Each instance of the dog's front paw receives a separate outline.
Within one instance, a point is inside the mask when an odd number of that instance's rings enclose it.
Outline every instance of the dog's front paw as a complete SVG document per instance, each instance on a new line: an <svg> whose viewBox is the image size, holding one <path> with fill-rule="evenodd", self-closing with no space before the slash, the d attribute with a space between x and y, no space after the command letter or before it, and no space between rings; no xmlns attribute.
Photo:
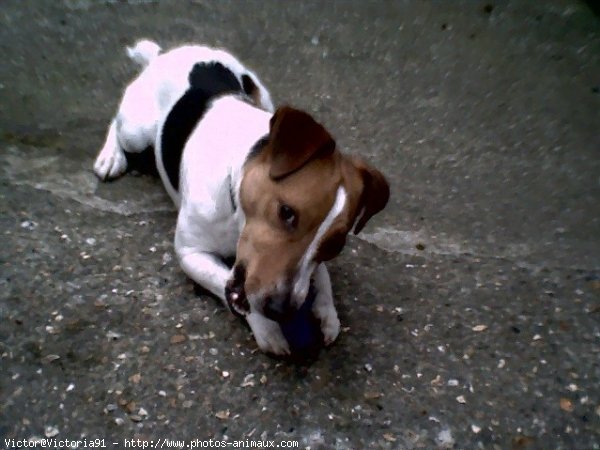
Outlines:
<svg viewBox="0 0 600 450"><path fill-rule="evenodd" d="M313 307L313 312L315 316L320 322L320 328L323 335L325 345L329 345L335 341L339 334L340 330L340 322L332 298L323 292L319 292Z"/></svg>
<svg viewBox="0 0 600 450"><path fill-rule="evenodd" d="M329 314L322 318L321 319L321 330L323 334L324 340L325 345L329 345L333 343L337 338L339 334L340 330L340 322L336 312L333 309L333 314Z"/></svg>
<svg viewBox="0 0 600 450"><path fill-rule="evenodd" d="M253 312L246 316L246 319L251 328L257 344L263 352L281 356L288 355L291 353L288 343L282 332L279 324L255 312Z"/></svg>
<svg viewBox="0 0 600 450"><path fill-rule="evenodd" d="M124 153L119 149L116 150L104 148L99 154L94 164L94 174L103 181L116 178L124 173L127 167L127 161Z"/></svg>
<svg viewBox="0 0 600 450"><path fill-rule="evenodd" d="M268 353L279 356L285 356L290 355L291 352L287 341L281 332L279 332L279 335L274 334L262 335L255 335L256 342L259 347L263 352Z"/></svg>

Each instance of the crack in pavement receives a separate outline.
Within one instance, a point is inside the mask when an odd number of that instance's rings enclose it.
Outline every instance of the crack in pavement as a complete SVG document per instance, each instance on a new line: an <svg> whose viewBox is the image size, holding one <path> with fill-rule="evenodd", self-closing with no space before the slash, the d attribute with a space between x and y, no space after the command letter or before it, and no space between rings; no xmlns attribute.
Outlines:
<svg viewBox="0 0 600 450"><path fill-rule="evenodd" d="M117 201L112 201L98 196L96 192L100 182L92 172L81 168L81 161L70 160L53 155L45 156L34 156L25 154L13 146L9 146L8 151L0 156L0 162L4 170L5 177L11 185L22 186L28 186L38 190L47 191L61 198L72 200L91 208L106 212L114 213L125 216L130 216L135 214L153 212L171 212L175 209L165 198L163 194L147 195L143 199L135 200L125 199Z"/></svg>
<svg viewBox="0 0 600 450"><path fill-rule="evenodd" d="M393 252L418 256L422 256L428 253L439 255L455 256L462 255L485 258L515 259L529 256L531 252L526 244L509 244L509 250L502 253L492 254L487 254L475 249L466 247L453 240L430 235L421 230L413 231L407 231L398 229L391 227L376 227L374 232L368 233L362 232L359 238L389 252ZM421 250L417 246L422 246Z"/></svg>
<svg viewBox="0 0 600 450"><path fill-rule="evenodd" d="M143 213L175 212L175 208L157 188L156 194L146 194L139 198L127 198L116 201L103 198L96 194L100 182L91 171L83 168L88 161L70 159L55 155L35 156L9 144L6 152L0 156L0 160L6 178L10 184L17 186L26 186L49 192L62 199L71 200L96 210L127 216ZM533 252L526 243L506 243L506 249L493 254L487 253L480 248L467 247L455 240L430 234L422 230L401 230L394 227L377 227L371 232L362 232L356 239L373 245L385 252L424 257L429 255L452 256L466 256L470 258L499 259L511 261L518 266L534 270L550 266L528 261ZM598 269L566 266L557 267L593 271Z"/></svg>

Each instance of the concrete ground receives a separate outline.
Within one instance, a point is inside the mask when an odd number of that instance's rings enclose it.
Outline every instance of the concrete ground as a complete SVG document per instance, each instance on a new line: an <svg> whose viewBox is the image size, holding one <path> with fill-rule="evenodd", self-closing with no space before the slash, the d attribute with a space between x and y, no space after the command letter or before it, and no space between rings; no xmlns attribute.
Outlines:
<svg viewBox="0 0 600 450"><path fill-rule="evenodd" d="M599 449L600 437L600 20L585 3L571 0L427 2L125 1L58 0L34 1L2 0L0 7L0 232L2 236L0 288L0 438L104 439L109 449L126 438L298 440L304 449ZM90 170L124 86L137 72L122 50L140 37L152 37L166 47L192 41L229 48L260 74L278 104L289 103L308 110L326 124L346 151L362 154L389 176L393 199L330 267L344 331L335 345L304 365L277 360L259 353L248 330L213 299L197 292L175 262L172 245L175 214L156 177L134 173L109 184L99 183Z"/></svg>

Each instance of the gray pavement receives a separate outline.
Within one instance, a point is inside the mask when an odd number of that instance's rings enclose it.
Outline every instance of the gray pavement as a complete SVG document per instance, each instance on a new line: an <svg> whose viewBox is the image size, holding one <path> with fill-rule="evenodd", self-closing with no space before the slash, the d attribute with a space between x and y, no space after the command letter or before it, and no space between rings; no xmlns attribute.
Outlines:
<svg viewBox="0 0 600 450"><path fill-rule="evenodd" d="M26 1L2 0L0 7L0 231L2 235L0 290L0 437L5 438L104 439L108 447L127 438L298 440L304 449L599 449L600 437L600 20L585 3L569 0L464 2L91 1L87 0ZM122 90L136 72L122 50L141 36L153 38L166 48L189 41L227 47L261 75L278 104L289 103L315 113L347 151L362 154L387 174L393 191L390 203L330 266L344 332L338 341L312 362L300 364L277 360L259 353L248 330L213 299L197 291L175 263L172 243L175 214L156 177L134 173L109 184L98 183L90 169Z"/></svg>

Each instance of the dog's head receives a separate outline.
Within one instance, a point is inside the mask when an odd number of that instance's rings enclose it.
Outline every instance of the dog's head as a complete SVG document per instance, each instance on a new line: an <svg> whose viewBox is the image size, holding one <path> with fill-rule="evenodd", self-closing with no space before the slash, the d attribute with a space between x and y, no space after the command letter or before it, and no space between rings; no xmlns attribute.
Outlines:
<svg viewBox="0 0 600 450"><path fill-rule="evenodd" d="M306 298L312 273L317 265L338 255L344 247L347 234L351 231L358 233L372 216L384 208L389 198L389 187L383 175L360 159L343 155L328 132L307 113L288 107L280 107L270 120L270 133L262 148L247 160L241 184L240 201L246 220L238 242L235 265L226 290L227 301L240 315L254 310L278 321L300 307Z"/></svg>

